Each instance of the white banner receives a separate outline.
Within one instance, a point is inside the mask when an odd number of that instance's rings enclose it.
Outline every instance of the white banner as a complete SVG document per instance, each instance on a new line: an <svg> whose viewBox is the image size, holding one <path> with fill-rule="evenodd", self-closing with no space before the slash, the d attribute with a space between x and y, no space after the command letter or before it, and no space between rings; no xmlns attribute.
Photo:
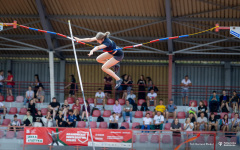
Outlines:
<svg viewBox="0 0 240 150"><path fill-rule="evenodd" d="M230 34L238 38L240 38L240 27L230 27Z"/></svg>

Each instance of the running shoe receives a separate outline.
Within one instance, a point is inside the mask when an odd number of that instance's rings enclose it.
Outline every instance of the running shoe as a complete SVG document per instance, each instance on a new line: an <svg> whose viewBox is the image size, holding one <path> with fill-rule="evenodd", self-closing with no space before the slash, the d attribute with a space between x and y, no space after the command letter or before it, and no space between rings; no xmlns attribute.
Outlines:
<svg viewBox="0 0 240 150"><path fill-rule="evenodd" d="M121 85L123 81L122 79L118 80L117 79L115 89L118 89Z"/></svg>

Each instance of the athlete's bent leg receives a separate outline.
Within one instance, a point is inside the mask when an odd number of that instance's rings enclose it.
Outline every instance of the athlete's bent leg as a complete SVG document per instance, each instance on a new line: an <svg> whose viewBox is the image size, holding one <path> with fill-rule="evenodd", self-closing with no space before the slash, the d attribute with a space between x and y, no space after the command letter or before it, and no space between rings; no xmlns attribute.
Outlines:
<svg viewBox="0 0 240 150"><path fill-rule="evenodd" d="M103 53L96 58L97 62L105 64L103 63L105 63L114 56L112 55L107 52L106 52L104 53Z"/></svg>

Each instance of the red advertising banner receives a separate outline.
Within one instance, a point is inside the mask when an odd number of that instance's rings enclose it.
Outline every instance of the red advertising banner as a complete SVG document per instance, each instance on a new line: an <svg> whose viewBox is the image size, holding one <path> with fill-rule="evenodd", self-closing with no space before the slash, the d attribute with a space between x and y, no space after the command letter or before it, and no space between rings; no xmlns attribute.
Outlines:
<svg viewBox="0 0 240 150"><path fill-rule="evenodd" d="M92 146L91 136L89 130L90 129L74 128L55 128L35 127L25 127L24 130L25 134L24 135L24 144L27 145L53 145L66 146L64 145L73 146ZM100 129L92 129L93 138L94 144L97 147L116 147L131 148L132 146L132 131L130 130L120 130Z"/></svg>

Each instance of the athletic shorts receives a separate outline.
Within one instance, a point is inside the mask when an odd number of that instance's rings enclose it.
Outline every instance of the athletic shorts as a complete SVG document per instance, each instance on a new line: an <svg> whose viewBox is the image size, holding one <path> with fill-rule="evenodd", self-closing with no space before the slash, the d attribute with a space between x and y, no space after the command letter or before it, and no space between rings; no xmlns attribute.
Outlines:
<svg viewBox="0 0 240 150"><path fill-rule="evenodd" d="M189 92L188 94L189 90L187 89L183 89L182 87L182 97L185 97L189 95Z"/></svg>
<svg viewBox="0 0 240 150"><path fill-rule="evenodd" d="M11 85L6 85L7 88L13 88L13 86Z"/></svg>
<svg viewBox="0 0 240 150"><path fill-rule="evenodd" d="M124 57L124 52L122 50L118 50L115 54L112 55L115 57L112 57L118 61L121 61Z"/></svg>

